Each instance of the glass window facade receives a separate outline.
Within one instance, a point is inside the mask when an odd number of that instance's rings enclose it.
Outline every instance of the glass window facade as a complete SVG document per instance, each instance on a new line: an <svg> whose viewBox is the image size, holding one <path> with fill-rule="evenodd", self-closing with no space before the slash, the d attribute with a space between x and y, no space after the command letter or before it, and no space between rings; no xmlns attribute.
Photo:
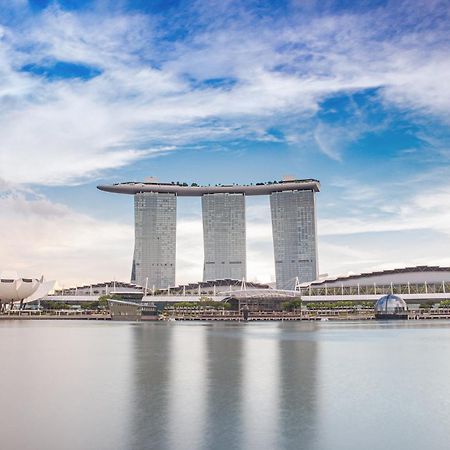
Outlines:
<svg viewBox="0 0 450 450"><path fill-rule="evenodd" d="M313 191L301 190L299 191L291 191L275 192L270 195L275 264L276 284L278 289L294 289L296 276L302 282L317 280L318 272L316 228L315 195Z"/></svg>
<svg viewBox="0 0 450 450"><path fill-rule="evenodd" d="M132 282L144 286L148 278L148 289L162 289L175 285L176 237L176 194L146 192L135 194L135 245L132 272Z"/></svg>
<svg viewBox="0 0 450 450"><path fill-rule="evenodd" d="M205 258L204 263L203 280L229 279L242 279L246 277L246 239L245 216L245 194L216 193L202 196L204 251Z"/></svg>

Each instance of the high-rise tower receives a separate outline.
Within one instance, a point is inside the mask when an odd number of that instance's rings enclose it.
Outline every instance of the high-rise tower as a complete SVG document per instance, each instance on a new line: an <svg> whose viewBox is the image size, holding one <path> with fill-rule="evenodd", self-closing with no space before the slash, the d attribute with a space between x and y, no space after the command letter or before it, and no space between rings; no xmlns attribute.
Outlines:
<svg viewBox="0 0 450 450"><path fill-rule="evenodd" d="M240 193L215 193L202 195L203 232L204 242L204 262L203 281L229 278L234 279L242 279L246 277L246 239L245 216L245 195Z"/></svg>
<svg viewBox="0 0 450 450"><path fill-rule="evenodd" d="M135 194L135 243L131 281L148 288L165 289L169 286L175 286L176 238L176 195L172 193L141 192Z"/></svg>
<svg viewBox="0 0 450 450"><path fill-rule="evenodd" d="M245 196L270 195L277 288L293 290L297 276L300 282L311 281L317 278L318 271L316 226L315 193L320 191L320 183L313 179L299 180L289 177L279 181L242 185L228 185L200 186L194 183L190 186L186 183L161 183L153 178L143 182L129 182L97 187L102 191L135 195L135 247L132 272L132 281L145 286L164 289L175 284L176 222L176 202L178 197L202 197L204 245L204 264L203 277L205 281L224 278L241 279L246 278L246 251Z"/></svg>
<svg viewBox="0 0 450 450"><path fill-rule="evenodd" d="M274 248L276 283L278 289L294 289L296 277L302 282L317 280L318 273L315 198L314 190L291 190L293 191L272 192L270 198Z"/></svg>

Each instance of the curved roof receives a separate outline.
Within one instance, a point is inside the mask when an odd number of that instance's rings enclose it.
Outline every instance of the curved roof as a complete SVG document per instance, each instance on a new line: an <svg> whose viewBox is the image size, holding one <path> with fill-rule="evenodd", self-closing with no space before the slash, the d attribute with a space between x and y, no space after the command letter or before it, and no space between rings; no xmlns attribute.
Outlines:
<svg viewBox="0 0 450 450"><path fill-rule="evenodd" d="M259 299L266 298L275 299L279 299L296 298L300 297L300 292L296 291L289 290L271 289L242 289L244 290L228 291L221 292L218 294L227 294L231 298L235 298L240 300Z"/></svg>
<svg viewBox="0 0 450 450"><path fill-rule="evenodd" d="M320 189L320 184L318 180L309 179L305 180L280 181L275 183L258 183L254 185L227 185L203 186L182 184L168 183L153 183L135 182L119 183L111 185L101 185L96 187L100 190L115 193L127 194L131 195L144 192L165 193L172 193L181 196L202 196L206 194L223 193L239 193L247 195L266 195L277 192L296 190L311 190L317 193Z"/></svg>
<svg viewBox="0 0 450 450"><path fill-rule="evenodd" d="M23 300L32 295L38 288L42 282L42 280L27 278L21 278L16 274L9 272L2 272L0 280L0 302L19 301Z"/></svg>
<svg viewBox="0 0 450 450"><path fill-rule="evenodd" d="M302 283L302 287L307 287L309 286L314 287L327 284L331 284L337 282L341 282L349 280L355 280L357 281L361 279L375 277L383 275L392 275L416 273L445 272L450 272L450 267L432 266L416 266L414 267L409 267L383 270L371 272L365 272L358 274L354 274L335 277L328 277L323 279L317 280L310 282Z"/></svg>

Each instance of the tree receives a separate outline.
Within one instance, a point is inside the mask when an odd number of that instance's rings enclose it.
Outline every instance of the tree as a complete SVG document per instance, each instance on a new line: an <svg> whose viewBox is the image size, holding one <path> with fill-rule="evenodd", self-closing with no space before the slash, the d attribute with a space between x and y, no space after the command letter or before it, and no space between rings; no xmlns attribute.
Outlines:
<svg viewBox="0 0 450 450"><path fill-rule="evenodd" d="M174 304L174 308L176 309L185 308L192 308L197 306L198 305L197 302L190 302L182 301L184 302L179 302Z"/></svg>
<svg viewBox="0 0 450 450"><path fill-rule="evenodd" d="M297 309L301 308L302 304L302 302L300 298L299 298L292 300L290 303L291 308L295 311Z"/></svg>
<svg viewBox="0 0 450 450"><path fill-rule="evenodd" d="M107 295L103 295L101 296L100 296L98 301L99 305L100 306L104 308L108 307L108 299L111 297Z"/></svg>
<svg viewBox="0 0 450 450"><path fill-rule="evenodd" d="M423 303L419 305L420 309L431 309L432 307L432 305L428 303Z"/></svg>
<svg viewBox="0 0 450 450"><path fill-rule="evenodd" d="M281 306L282 310L287 311L294 311L301 308L302 306L302 302L301 298L295 298L292 300L281 303Z"/></svg>
<svg viewBox="0 0 450 450"><path fill-rule="evenodd" d="M289 311L290 309L290 302L288 301L286 301L281 303L281 309L284 311Z"/></svg>
<svg viewBox="0 0 450 450"><path fill-rule="evenodd" d="M98 306L104 309L108 308L108 300L111 299L116 300L120 300L124 299L119 295L117 294L113 294L111 295L104 295L100 296L97 303L98 303Z"/></svg>
<svg viewBox="0 0 450 450"><path fill-rule="evenodd" d="M70 307L69 306L62 302L50 301L42 301L40 305L44 308L42 309L53 310L67 309Z"/></svg>

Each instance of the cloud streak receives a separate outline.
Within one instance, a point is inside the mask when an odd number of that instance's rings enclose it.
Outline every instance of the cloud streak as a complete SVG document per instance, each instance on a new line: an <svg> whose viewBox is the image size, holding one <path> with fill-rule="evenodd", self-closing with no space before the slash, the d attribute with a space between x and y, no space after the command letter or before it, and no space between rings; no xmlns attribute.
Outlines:
<svg viewBox="0 0 450 450"><path fill-rule="evenodd" d="M100 279L105 280L118 279L125 280L129 278L129 270L132 252L133 227L96 219L74 211L66 206L29 193L5 191L0 196L0 206L2 213L0 220L0 232L3 238L0 242L0 252L2 256L2 268L11 269L33 276L41 275L42 271L47 279L55 279L62 283L74 283L95 282Z"/></svg>
<svg viewBox="0 0 450 450"><path fill-rule="evenodd" d="M0 242L4 264L39 272L46 266L48 276L66 282L88 282L87 273L102 278L128 279L132 248L133 226L93 218L33 193L37 186L60 186L88 182L112 170L136 165L145 159L189 148L226 148L230 141L285 144L297 152L321 152L333 167L347 167L349 149L369 132L388 126L390 122L374 124L364 107L355 103L346 116L339 108L333 119L323 114L327 100L370 92L369 104L399 114L413 124L431 123L447 130L450 93L447 87L450 71L448 32L449 18L445 2L390 2L384 7L335 10L330 2L291 3L284 9L253 8L254 2L190 2L186 11L171 10L169 14L132 11L116 7L66 11L57 3L33 13L23 1L9 8L4 1L0 37L0 188L6 192L0 198L0 231L11 238ZM402 243L396 255L388 250L394 234L415 235L426 230L435 243L450 233L450 192L444 184L416 195L414 183L420 183L425 170L406 179L388 180L391 186L365 184L355 187L357 174L330 188L337 192L329 209L318 201L321 262L322 271L337 273L364 267L382 266L387 254L400 265L404 254L413 261L407 242ZM248 207L248 242L249 278L267 282L273 275L273 255L268 205ZM200 218L182 217L179 221L177 250L179 282L190 281L201 278L202 244ZM413 130L423 147L399 150L398 161L412 161L421 167L449 157L445 132L440 136ZM435 260L446 261L441 246L433 244ZM385 246L376 239L382 235L387 240ZM442 180L446 177L445 167L440 166Z"/></svg>
<svg viewBox="0 0 450 450"><path fill-rule="evenodd" d="M264 130L281 120L288 124L290 116L310 121L320 108L320 102L328 96L370 88L379 88L379 100L416 113L425 112L445 120L450 103L445 81L450 75L450 64L442 27L443 19L435 19L432 27L420 27L411 19L413 25L399 34L388 33L396 15L381 7L370 14L356 12L307 17L297 13L291 17L259 18L251 11L239 9L231 2L228 13L235 13L233 21L214 17L207 26L192 27L190 34L169 40L175 30L163 29L160 17L126 12L103 15L101 21L95 12L66 12L56 5L28 18L19 26L4 25L0 34L0 140L2 144L0 176L8 181L49 185L71 183L98 176L102 171L127 165L160 152L160 147L198 143L207 139L225 140L237 135L254 140L267 139ZM48 65L59 61L74 63L98 69L100 75L87 79L62 78L57 81L20 70L27 64ZM318 149L336 161L342 157L339 147L354 136L342 136L339 129L319 125L315 134ZM296 131L286 126L286 135L295 136ZM439 5L428 12L435 15Z"/></svg>

